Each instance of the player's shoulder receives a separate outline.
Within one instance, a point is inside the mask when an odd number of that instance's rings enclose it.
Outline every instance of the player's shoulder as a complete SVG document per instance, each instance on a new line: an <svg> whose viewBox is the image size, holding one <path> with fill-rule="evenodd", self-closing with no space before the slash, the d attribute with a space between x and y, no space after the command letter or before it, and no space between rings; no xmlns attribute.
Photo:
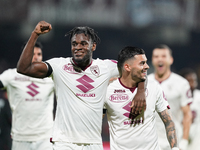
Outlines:
<svg viewBox="0 0 200 150"><path fill-rule="evenodd" d="M116 74L118 74L117 65L117 61L108 59L102 59L96 58L98 59L93 60L92 65L90 67L98 66L101 70L107 71L112 73L117 72Z"/></svg>
<svg viewBox="0 0 200 150"><path fill-rule="evenodd" d="M200 96L200 90L198 89L196 89L192 92L194 92L194 95L198 95L199 98Z"/></svg>
<svg viewBox="0 0 200 150"><path fill-rule="evenodd" d="M19 73L18 73L16 68L9 68L9 69L2 71L4 72L0 74L0 80L3 81L11 82L12 80L19 76L25 76L23 75Z"/></svg>
<svg viewBox="0 0 200 150"><path fill-rule="evenodd" d="M93 59L94 62L108 64L117 64L117 61L112 59L102 59L96 58L98 59Z"/></svg>
<svg viewBox="0 0 200 150"><path fill-rule="evenodd" d="M108 89L114 89L112 88L116 89L120 87L121 89L121 86L119 85L121 85L119 81L119 77L118 79L114 80L111 82L109 84L107 88Z"/></svg>
<svg viewBox="0 0 200 150"><path fill-rule="evenodd" d="M6 70L2 73L7 74L12 74L13 75L17 73L17 69L15 68L10 68Z"/></svg>
<svg viewBox="0 0 200 150"><path fill-rule="evenodd" d="M181 84L185 84L186 83L187 85L188 82L185 78L180 75L173 72L172 72L170 76L170 77L172 81L172 82Z"/></svg>
<svg viewBox="0 0 200 150"><path fill-rule="evenodd" d="M147 84L147 88L150 89L155 89L159 87L160 89L160 87L159 83L152 79L153 78L148 78Z"/></svg>
<svg viewBox="0 0 200 150"><path fill-rule="evenodd" d="M70 61L70 57L65 57L67 58L61 57L54 57L56 58L52 58L46 61L47 62L53 63L57 63L65 61Z"/></svg>

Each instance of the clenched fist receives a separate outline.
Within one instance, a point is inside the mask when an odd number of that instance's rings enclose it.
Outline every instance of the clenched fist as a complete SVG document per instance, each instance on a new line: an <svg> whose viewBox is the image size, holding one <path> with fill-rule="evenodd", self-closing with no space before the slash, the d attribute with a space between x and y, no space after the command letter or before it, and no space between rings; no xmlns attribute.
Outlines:
<svg viewBox="0 0 200 150"><path fill-rule="evenodd" d="M44 34L49 32L52 28L51 24L48 23L44 21L40 21L36 26L33 32L36 33L39 37L40 34Z"/></svg>

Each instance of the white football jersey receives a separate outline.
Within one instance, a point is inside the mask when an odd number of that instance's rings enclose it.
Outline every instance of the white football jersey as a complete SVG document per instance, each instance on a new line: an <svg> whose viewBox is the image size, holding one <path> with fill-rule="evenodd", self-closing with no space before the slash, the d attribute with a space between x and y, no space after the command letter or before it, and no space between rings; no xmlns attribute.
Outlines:
<svg viewBox="0 0 200 150"><path fill-rule="evenodd" d="M137 92L137 88L128 88L123 85L119 79L114 81L108 86L104 108L107 109L107 115L109 127L110 137L110 146L111 150L152 150L159 150L158 141L155 124L155 112L161 112L167 109L168 103L164 98L164 94L160 86L156 82L149 80L148 81L146 92L146 111L141 114L138 118L143 118L144 123L140 120L139 124L135 123L131 124L131 120L129 119L130 111L130 107L132 100Z"/></svg>
<svg viewBox="0 0 200 150"><path fill-rule="evenodd" d="M179 75L172 72L168 78L162 82L160 84L165 94L167 100L169 104L172 117L173 120L175 124L175 126L177 133L177 137L178 141L180 141L182 137L183 131L182 121L183 117L183 113L181 109L181 107L183 107L191 103L192 102L191 93L190 87L188 81L184 78ZM162 134L166 132L165 129L165 128L158 114L157 115L156 119L156 123L158 130L158 134L160 146L164 149L164 148L168 147L169 150L170 148L170 146L168 142L166 134ZM148 75L148 79L150 79L155 81L158 83L159 83L155 78L155 74L151 73L153 74Z"/></svg>
<svg viewBox="0 0 200 150"><path fill-rule="evenodd" d="M34 141L43 139L50 138L52 132L53 122L53 116L54 86L53 82L51 78L39 79L30 77L17 73L16 68L14 69L9 69L5 71L0 75L0 79L7 91L9 103L12 111L12 124L11 135L14 140L23 141Z"/></svg>
<svg viewBox="0 0 200 150"><path fill-rule="evenodd" d="M70 58L54 58L47 61L51 66L53 70L52 77L54 81L55 85L55 89L57 97L57 106L56 115L53 132L53 141L59 141L75 143L93 143L102 144L101 133L102 122L103 106L103 100L104 102L107 87L110 78L118 75L118 71L116 61L95 59L87 68L79 73L79 72L74 71Z"/></svg>
<svg viewBox="0 0 200 150"><path fill-rule="evenodd" d="M192 123L190 127L190 135L189 133L190 144L188 146L188 150L197 150L199 149L199 145L200 129L200 107L199 109L200 105L200 91L199 89L195 89L193 92L193 101L191 105L190 104L190 108L192 112L194 118Z"/></svg>

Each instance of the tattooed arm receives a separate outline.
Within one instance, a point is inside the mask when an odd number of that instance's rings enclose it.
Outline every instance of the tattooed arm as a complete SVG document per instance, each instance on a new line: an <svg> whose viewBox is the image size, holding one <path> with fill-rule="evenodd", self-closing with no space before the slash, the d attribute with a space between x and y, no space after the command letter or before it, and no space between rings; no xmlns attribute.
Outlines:
<svg viewBox="0 0 200 150"><path fill-rule="evenodd" d="M177 143L177 139L175 127L174 123L169 113L169 111L170 110L166 109L163 111L158 113L163 122L165 126L167 136L169 143L171 147L171 148L176 147L178 147Z"/></svg>

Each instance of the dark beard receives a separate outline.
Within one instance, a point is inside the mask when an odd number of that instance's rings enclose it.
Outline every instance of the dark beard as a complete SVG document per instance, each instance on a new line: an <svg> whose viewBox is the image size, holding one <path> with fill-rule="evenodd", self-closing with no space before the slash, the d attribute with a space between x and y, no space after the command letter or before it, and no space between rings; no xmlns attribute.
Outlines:
<svg viewBox="0 0 200 150"><path fill-rule="evenodd" d="M73 62L72 60L73 64L72 62L75 71L80 72L86 68L89 64L90 62L90 58L92 55L92 50L90 49L86 55L81 59L75 59L73 55ZM74 64L75 61L76 64Z"/></svg>

